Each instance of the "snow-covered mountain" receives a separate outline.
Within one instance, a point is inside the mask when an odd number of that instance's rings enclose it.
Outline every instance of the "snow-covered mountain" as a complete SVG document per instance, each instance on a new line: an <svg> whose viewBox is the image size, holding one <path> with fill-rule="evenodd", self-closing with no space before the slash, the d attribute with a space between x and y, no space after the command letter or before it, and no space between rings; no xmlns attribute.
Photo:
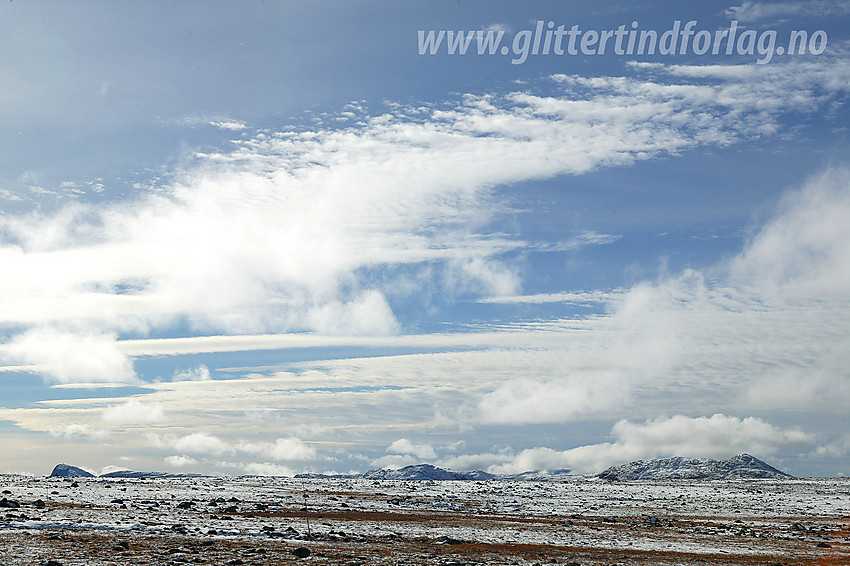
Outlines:
<svg viewBox="0 0 850 566"><path fill-rule="evenodd" d="M748 454L742 454L726 460L678 457L638 461L611 467L595 476L610 481L661 480L689 480L791 478L791 476ZM333 479L348 478L358 478L374 480L440 481L484 481L489 480L512 481L561 481L576 477L567 469L551 471L532 471L509 475L496 475L482 471L453 471L427 464L419 464L396 469L375 469L362 474L336 474L332 475L318 474L297 474L296 478L314 479L325 478ZM197 477L197 474L173 474L162 472L139 472L127 470L121 470L98 476L104 478L168 478ZM95 477L83 469L59 463L50 476L69 477Z"/></svg>
<svg viewBox="0 0 850 566"><path fill-rule="evenodd" d="M103 474L97 476L81 468L66 464L58 464L54 468L49 477L66 477L89 478L99 477L102 478L128 478L139 479L162 478L173 478L200 477L200 474L175 474L164 472L142 472L127 470L119 470Z"/></svg>
<svg viewBox="0 0 850 566"><path fill-rule="evenodd" d="M81 468L63 463L56 465L50 475L50 477L95 477L93 474Z"/></svg>
<svg viewBox="0 0 850 566"><path fill-rule="evenodd" d="M429 464L420 464L405 467L397 470L385 469L377 469L366 472L362 477L365 479L388 480L409 480L416 481L429 480L436 481L459 480L475 480L479 481L484 480L495 479L496 476L482 471L460 472L456 472L433 466Z"/></svg>
<svg viewBox="0 0 850 566"><path fill-rule="evenodd" d="M793 477L748 454L742 454L726 460L717 460L702 458L691 458L677 457L648 460L640 460L625 464L611 467L596 476L609 481L661 480L718 480L733 479L790 478Z"/></svg>

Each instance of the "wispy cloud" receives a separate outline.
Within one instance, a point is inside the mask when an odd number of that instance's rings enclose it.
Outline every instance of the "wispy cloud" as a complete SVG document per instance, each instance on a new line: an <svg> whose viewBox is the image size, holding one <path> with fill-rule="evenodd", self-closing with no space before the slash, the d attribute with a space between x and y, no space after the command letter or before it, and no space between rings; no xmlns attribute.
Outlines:
<svg viewBox="0 0 850 566"><path fill-rule="evenodd" d="M147 404L135 399L131 399L123 403L107 408L103 413L102 417L105 422L124 425L152 424L165 420L165 416L162 408L160 404Z"/></svg>
<svg viewBox="0 0 850 566"><path fill-rule="evenodd" d="M407 265L438 265L439 275L408 291L415 294L425 285L484 296L515 296L522 283L518 270L503 255L531 245L493 232L490 224L502 208L489 189L496 185L626 164L703 145L722 145L777 132L784 112L812 112L848 87L836 78L847 69L844 59L760 66L692 67L634 64L635 70L654 78L556 76L563 92L551 97L520 91L503 96L470 95L457 105L424 112L401 108L346 129L260 134L239 142L236 151L198 155L166 190L116 205L71 205L49 215L6 216L0 222L5 233L0 262L17 277L0 280L0 326L25 329L4 348L11 361L35 366L57 382L131 379L133 366L107 341L125 332L143 333L185 322L199 332L245 333L307 331L343 335L394 334L402 329L388 296L396 291L392 279L374 280L362 274ZM73 322L98 344L98 356L72 356L80 329L66 327ZM575 245L612 242L613 236L588 231ZM94 367L83 367L84 359L94 360Z"/></svg>
<svg viewBox="0 0 850 566"><path fill-rule="evenodd" d="M798 17L823 17L844 15L850 13L850 7L847 3L840 0L813 0L794 2L756 2L747 0L738 5L730 7L723 12L728 18L744 22L751 22L765 20L773 21Z"/></svg>

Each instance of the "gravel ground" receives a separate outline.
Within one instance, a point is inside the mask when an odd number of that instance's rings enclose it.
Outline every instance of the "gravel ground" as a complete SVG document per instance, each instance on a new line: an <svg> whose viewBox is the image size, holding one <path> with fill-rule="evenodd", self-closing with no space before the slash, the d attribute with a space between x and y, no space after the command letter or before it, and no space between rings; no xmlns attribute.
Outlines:
<svg viewBox="0 0 850 566"><path fill-rule="evenodd" d="M850 481L840 479L609 483L578 478L560 482L431 482L272 478L197 478L141 480L117 480L0 476L0 565L82 566L116 564L161 565L196 564L236 565L313 564L360 566L383 564L626 565L850 564Z"/></svg>

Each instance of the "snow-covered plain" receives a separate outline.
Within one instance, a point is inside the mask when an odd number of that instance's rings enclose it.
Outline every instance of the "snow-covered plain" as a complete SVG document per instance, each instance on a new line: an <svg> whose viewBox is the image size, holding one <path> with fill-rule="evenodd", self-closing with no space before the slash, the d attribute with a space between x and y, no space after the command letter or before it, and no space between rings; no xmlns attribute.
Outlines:
<svg viewBox="0 0 850 566"><path fill-rule="evenodd" d="M638 482L614 483L574 476L558 482L454 481L402 481L341 478L214 478L136 479L39 478L7 475L0 478L0 561L2 565L199 564L277 564L299 562L322 564L515 564L850 564L850 479L814 479ZM301 547L310 550L310 557L300 558L292 552Z"/></svg>

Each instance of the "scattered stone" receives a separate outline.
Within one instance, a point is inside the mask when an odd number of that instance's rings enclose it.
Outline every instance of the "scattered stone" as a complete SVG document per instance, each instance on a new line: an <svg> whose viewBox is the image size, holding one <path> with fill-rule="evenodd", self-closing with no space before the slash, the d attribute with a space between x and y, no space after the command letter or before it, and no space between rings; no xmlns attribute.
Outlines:
<svg viewBox="0 0 850 566"><path fill-rule="evenodd" d="M46 561L41 563L40 566L62 566L62 563L58 561L54 560L48 560Z"/></svg>
<svg viewBox="0 0 850 566"><path fill-rule="evenodd" d="M815 545L819 548L831 548L831 545L825 542L820 542Z"/></svg>
<svg viewBox="0 0 850 566"><path fill-rule="evenodd" d="M615 518L609 517L605 517L604 519L603 517L603 522L610 523L615 523L617 522Z"/></svg>
<svg viewBox="0 0 850 566"><path fill-rule="evenodd" d="M298 547L292 551L292 554L299 558L306 558L310 556L311 552L308 548L304 547Z"/></svg>
<svg viewBox="0 0 850 566"><path fill-rule="evenodd" d="M644 522L653 526L659 526L661 523L660 519L654 516L649 516Z"/></svg>
<svg viewBox="0 0 850 566"><path fill-rule="evenodd" d="M0 508L13 508L15 509L20 507L20 506L17 502L9 500L4 497L4 498L0 499Z"/></svg>
<svg viewBox="0 0 850 566"><path fill-rule="evenodd" d="M574 522L573 521L568 519L569 520L565 520L563 524L565 525L563 526L574 526Z"/></svg>
<svg viewBox="0 0 850 566"><path fill-rule="evenodd" d="M33 507L41 509L45 507L46 505L44 501L40 499L38 499L31 504Z"/></svg>
<svg viewBox="0 0 850 566"><path fill-rule="evenodd" d="M184 501L177 505L178 510L179 509L189 509L193 506L193 502L189 501Z"/></svg>

